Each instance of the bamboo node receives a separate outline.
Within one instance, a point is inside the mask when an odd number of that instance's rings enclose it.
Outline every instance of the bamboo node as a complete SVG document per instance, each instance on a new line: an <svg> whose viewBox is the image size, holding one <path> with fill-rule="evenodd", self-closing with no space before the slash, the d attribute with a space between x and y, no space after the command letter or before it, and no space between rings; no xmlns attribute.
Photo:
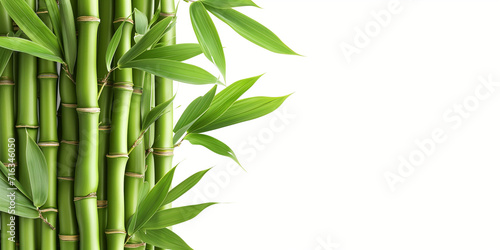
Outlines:
<svg viewBox="0 0 500 250"><path fill-rule="evenodd" d="M111 128L111 126L99 126L99 130L103 131L108 130L112 129Z"/></svg>
<svg viewBox="0 0 500 250"><path fill-rule="evenodd" d="M74 181L74 178L72 177L57 177L57 179L62 180L70 181Z"/></svg>
<svg viewBox="0 0 500 250"><path fill-rule="evenodd" d="M3 79L5 80L0 80L0 86L4 85L7 86L12 86L16 84L11 80L9 79Z"/></svg>
<svg viewBox="0 0 500 250"><path fill-rule="evenodd" d="M14 127L19 128L25 128L38 129L39 127L40 126L25 125L17 125Z"/></svg>
<svg viewBox="0 0 500 250"><path fill-rule="evenodd" d="M39 74L38 77L40 79L57 79L58 77L58 75L56 74Z"/></svg>
<svg viewBox="0 0 500 250"><path fill-rule="evenodd" d="M62 241L79 241L79 235L59 235L59 239Z"/></svg>
<svg viewBox="0 0 500 250"><path fill-rule="evenodd" d="M118 230L108 229L109 230L105 230L105 234L127 234L127 232L122 230Z"/></svg>
<svg viewBox="0 0 500 250"><path fill-rule="evenodd" d="M98 17L90 16L79 16L76 20L79 22L100 22L100 19Z"/></svg>
<svg viewBox="0 0 500 250"><path fill-rule="evenodd" d="M123 247L128 248L135 248L142 247L146 245L146 243L142 242L144 243L129 243L125 244L125 246Z"/></svg>
<svg viewBox="0 0 500 250"><path fill-rule="evenodd" d="M63 144L78 145L79 143L79 141L74 141L62 140L61 143Z"/></svg>
<svg viewBox="0 0 500 250"><path fill-rule="evenodd" d="M171 12L173 13L166 13L160 12L160 16L167 17L175 17L176 15L176 13Z"/></svg>
<svg viewBox="0 0 500 250"><path fill-rule="evenodd" d="M77 112L88 113L98 113L100 112L100 108L77 108L77 110L76 108Z"/></svg>
<svg viewBox="0 0 500 250"><path fill-rule="evenodd" d="M144 178L144 175L142 174L130 172L125 172L125 176L135 178Z"/></svg>
<svg viewBox="0 0 500 250"><path fill-rule="evenodd" d="M59 143L55 142L39 142L38 145L40 147L58 147L59 145Z"/></svg>
<svg viewBox="0 0 500 250"><path fill-rule="evenodd" d="M116 82L113 84L113 88L119 88L127 90L133 91L133 83L127 82Z"/></svg>
<svg viewBox="0 0 500 250"><path fill-rule="evenodd" d="M41 11L35 12L38 14L47 14L48 12L46 9L45 11Z"/></svg>
<svg viewBox="0 0 500 250"><path fill-rule="evenodd" d="M77 104L71 104L65 103L61 103L62 106L68 108L77 108Z"/></svg>
<svg viewBox="0 0 500 250"><path fill-rule="evenodd" d="M93 192L86 196L83 196L79 197L75 196L74 199L75 202L78 201L90 198L96 198L97 196L95 192Z"/></svg>
<svg viewBox="0 0 500 250"><path fill-rule="evenodd" d="M143 89L141 88L134 88L133 91L134 94L142 94L143 93Z"/></svg>
<svg viewBox="0 0 500 250"><path fill-rule="evenodd" d="M115 19L113 23L128 22L132 24L134 24L134 21L132 19L124 18L118 18L116 19Z"/></svg>
<svg viewBox="0 0 500 250"><path fill-rule="evenodd" d="M112 154L114 155L109 154L105 156L108 158L129 158L129 155L127 154Z"/></svg>
<svg viewBox="0 0 500 250"><path fill-rule="evenodd" d="M154 148L154 152L153 153L154 155L163 156L173 156L174 154L174 148Z"/></svg>
<svg viewBox="0 0 500 250"><path fill-rule="evenodd" d="M59 212L58 209L54 208L48 208L44 209L42 209L38 210L42 213L49 212L54 212L58 213Z"/></svg>
<svg viewBox="0 0 500 250"><path fill-rule="evenodd" d="M97 200L97 208L106 208L108 205L108 201L106 200Z"/></svg>

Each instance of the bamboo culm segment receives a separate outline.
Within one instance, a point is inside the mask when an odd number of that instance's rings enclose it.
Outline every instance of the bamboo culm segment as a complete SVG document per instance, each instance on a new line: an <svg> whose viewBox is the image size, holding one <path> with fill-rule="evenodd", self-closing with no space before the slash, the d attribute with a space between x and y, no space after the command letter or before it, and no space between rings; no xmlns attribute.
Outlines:
<svg viewBox="0 0 500 250"><path fill-rule="evenodd" d="M123 250L126 236L125 219L124 183L126 166L128 159L128 146L127 142L128 124L130 105L133 88L133 80L132 69L123 69L114 71L113 98L113 108L111 116L112 120L110 136L111 143L109 148L108 159L108 176L107 180L108 198L108 216L106 233L108 250ZM122 37L115 54L115 61L117 61L130 49L131 45L133 24L127 18L132 14L132 5L131 0L115 0L115 29L124 22Z"/></svg>
<svg viewBox="0 0 500 250"><path fill-rule="evenodd" d="M107 70L105 54L110 40L112 39L113 31L114 1L99 1L99 10L101 18L98 34L97 72L99 79L99 88L103 88L99 100L99 106L101 110L99 118L100 127L99 128L99 150L98 157L99 183L97 191L99 226L99 234L101 250L105 250L107 245L105 232L107 223L107 187L106 183L107 175L107 160L106 156L109 150L109 140L111 124L111 107L113 90L112 89L112 82L104 77L108 74Z"/></svg>
<svg viewBox="0 0 500 250"><path fill-rule="evenodd" d="M74 198L76 214L79 228L80 249L99 249L99 224L97 212L97 202L96 195L98 184L98 136L99 116L97 75L95 61L96 63L97 45L97 35L99 23L99 11L98 0L82 0L78 2L78 17L77 19L79 28L78 39L78 54L76 66L76 84L79 125L79 148L77 164L75 169Z"/></svg>

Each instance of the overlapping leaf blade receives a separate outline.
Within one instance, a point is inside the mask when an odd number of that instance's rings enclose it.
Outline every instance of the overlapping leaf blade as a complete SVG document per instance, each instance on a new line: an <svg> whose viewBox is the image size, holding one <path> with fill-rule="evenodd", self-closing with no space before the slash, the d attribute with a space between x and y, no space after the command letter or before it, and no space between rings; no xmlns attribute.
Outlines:
<svg viewBox="0 0 500 250"><path fill-rule="evenodd" d="M136 60L143 59L148 59L159 58L178 61L183 61L199 55L199 54L203 53L199 44L193 44L188 43L184 44L181 44L162 46L146 51L137 57Z"/></svg>
<svg viewBox="0 0 500 250"><path fill-rule="evenodd" d="M47 7L49 17L51 22L52 28L57 38L61 39L62 38L61 33L61 18L59 10L58 3L54 0L44 0Z"/></svg>
<svg viewBox="0 0 500 250"><path fill-rule="evenodd" d="M185 222L194 218L207 208L217 203L214 202L210 203L206 203L195 205L166 209L158 211L144 226L143 229L149 230L160 229L168 227Z"/></svg>
<svg viewBox="0 0 500 250"><path fill-rule="evenodd" d="M9 175L9 171L10 172L5 165L1 162L0 163L0 171L1 171L3 175L0 175L0 179L1 178L5 180L12 186L12 184L27 198L32 201L32 197L31 197L29 192L27 192L25 188L21 184L15 177L15 173L14 175Z"/></svg>
<svg viewBox="0 0 500 250"><path fill-rule="evenodd" d="M52 32L39 18L36 14L25 1L15 0L0 0L0 1L11 17L25 34L34 42L39 44L53 52L56 56L61 57L61 53L58 39Z"/></svg>
<svg viewBox="0 0 500 250"><path fill-rule="evenodd" d="M105 55L107 71L110 71L112 62L117 49L122 37L123 29L126 22L122 22L122 23L116 30L110 41L106 50L106 57Z"/></svg>
<svg viewBox="0 0 500 250"><path fill-rule="evenodd" d="M170 79L181 82L192 84L208 84L219 83L218 79L214 76L205 70L196 66L172 60L164 59L142 59L140 60L134 60L120 66L122 68L133 68L141 70L149 73L154 75Z"/></svg>
<svg viewBox="0 0 500 250"><path fill-rule="evenodd" d="M167 197L162 205L166 205L171 203L184 194L197 184L204 176L210 169L200 171L192 175L183 181L175 187L168 193Z"/></svg>
<svg viewBox="0 0 500 250"><path fill-rule="evenodd" d="M228 157L232 159L241 166L235 154L231 148L230 148L224 143L217 139L207 135L201 134L189 134L184 138L187 140L192 144L195 145L199 145L204 147L208 149L217 154Z"/></svg>
<svg viewBox="0 0 500 250"><path fill-rule="evenodd" d="M215 121L208 125L196 131L198 133L204 132L217 129L228 126L247 121L261 117L270 113L277 109L289 96L289 95L281 97L254 97L241 100L235 102L233 106L227 110L224 114Z"/></svg>
<svg viewBox="0 0 500 250"><path fill-rule="evenodd" d="M232 84L226 88L216 95L210 107L203 116L198 119L191 127L188 131L191 132L195 132L214 121L230 108L248 89L252 87L255 83L262 75L258 76L240 80Z"/></svg>
<svg viewBox="0 0 500 250"><path fill-rule="evenodd" d="M58 62L63 64L64 60L50 50L38 44L26 39L15 37L0 37L0 47L11 50L26 53L38 57L48 60Z"/></svg>
<svg viewBox="0 0 500 250"><path fill-rule="evenodd" d="M36 207L40 207L45 204L48 196L48 169L47 165L46 160L41 150L34 140L29 136L27 129L25 129L26 137L26 161L27 171L29 176L30 186L33 202Z"/></svg>
<svg viewBox="0 0 500 250"><path fill-rule="evenodd" d="M192 250L192 248L188 246L186 242L176 234L170 230L166 228L162 229L156 230L148 230L144 232L142 231L136 234L141 240L147 243L161 248L173 250Z"/></svg>
<svg viewBox="0 0 500 250"><path fill-rule="evenodd" d="M254 1L248 0L201 0L202 3L205 4L209 5L215 8L223 9L227 9L235 7L251 6L256 7L260 7L253 2Z"/></svg>
<svg viewBox="0 0 500 250"><path fill-rule="evenodd" d="M286 45L270 30L261 24L247 16L235 10L231 9L219 9L208 6L206 7L209 11L221 20L227 24L234 30L243 37L257 45L262 47L268 50L276 53L294 55L299 55L291 49Z"/></svg>
<svg viewBox="0 0 500 250"><path fill-rule="evenodd" d="M68 67L70 73L72 73L75 65L77 54L77 44L76 31L75 20L73 12L73 8L70 0L60 0L60 14L62 22L62 38L64 53L64 57Z"/></svg>
<svg viewBox="0 0 500 250"><path fill-rule="evenodd" d="M151 125L163 115L168 112L168 108L171 104L175 97L174 95L172 98L156 106L156 107L149 111L149 112L144 120L142 124L142 131L146 131Z"/></svg>
<svg viewBox="0 0 500 250"><path fill-rule="evenodd" d="M8 64L11 59L12 54L12 50L7 49L3 48L0 48L0 75L3 74L4 71Z"/></svg>
<svg viewBox="0 0 500 250"><path fill-rule="evenodd" d="M216 28L213 22L204 6L201 2L193 2L190 7L190 13L192 25L197 38L203 52L208 59L214 63L225 78L226 74L226 64L225 57L221 41Z"/></svg>
<svg viewBox="0 0 500 250"><path fill-rule="evenodd" d="M148 26L148 20L145 14L140 11L137 9L135 9L134 12L134 21L136 32L140 34L144 34L147 32Z"/></svg>
<svg viewBox="0 0 500 250"><path fill-rule="evenodd" d="M27 198L18 190L12 189L13 187L4 179L0 177L0 211L7 213L12 212L16 215L26 218L38 218L39 214L36 208L31 201ZM15 209L9 208L13 197L15 198Z"/></svg>

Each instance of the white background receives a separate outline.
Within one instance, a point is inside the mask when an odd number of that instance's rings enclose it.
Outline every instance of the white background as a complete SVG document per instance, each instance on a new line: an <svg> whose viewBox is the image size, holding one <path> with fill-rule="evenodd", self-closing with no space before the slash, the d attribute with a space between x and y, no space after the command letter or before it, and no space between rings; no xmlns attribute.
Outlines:
<svg viewBox="0 0 500 250"><path fill-rule="evenodd" d="M500 92L500 86L493 86L491 93L484 88L479 78L500 82L500 1L397 1L385 0L362 1L320 0L312 1L282 0L255 0L264 9L244 8L240 10L270 28L292 48L306 57L277 55L259 48L244 39L216 19L228 62L228 83L266 73L245 96L263 95L278 96L294 93L277 112L260 119L210 133L233 148L248 172L241 171L229 160L186 142L176 152L176 162L182 161L176 177L176 183L197 171L214 166L209 175L188 195L175 204L179 206L208 201L219 201L225 203L207 209L198 218L173 228L195 249L200 250L334 250L439 250L500 249ZM414 141L431 139L434 129L444 133L445 141L439 144L409 173L391 189L384 175L390 172L398 175L399 157L408 158L419 150ZM357 27L362 30L376 20L371 13L387 10L391 2L400 6L389 22L353 55L350 64L340 48L343 43L353 45ZM181 1L178 25L178 43L195 42L186 3ZM177 118L192 99L206 92L210 87L179 84ZM459 117L453 108L465 103L469 109L459 124L442 116ZM189 62L215 70L202 55ZM488 96L478 101L476 88Z"/></svg>

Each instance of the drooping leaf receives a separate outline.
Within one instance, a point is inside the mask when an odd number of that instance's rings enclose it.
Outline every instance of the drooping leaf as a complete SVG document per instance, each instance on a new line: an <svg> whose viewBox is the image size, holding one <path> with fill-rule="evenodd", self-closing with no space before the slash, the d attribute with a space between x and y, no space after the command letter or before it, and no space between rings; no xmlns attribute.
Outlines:
<svg viewBox="0 0 500 250"><path fill-rule="evenodd" d="M213 137L207 135L201 134L196 134L192 133L194 134L187 134L185 138L189 142L194 145L199 145L204 147L208 149L217 154L228 157L232 159L241 166L235 154L231 148L230 148L225 144L219 140Z"/></svg>
<svg viewBox="0 0 500 250"><path fill-rule="evenodd" d="M70 0L59 0L60 4L60 13L62 25L62 38L64 53L65 60L67 64L70 73L72 73L75 65L77 53L77 42L76 33L75 20L73 12L73 8Z"/></svg>
<svg viewBox="0 0 500 250"><path fill-rule="evenodd" d="M261 24L245 15L235 10L231 9L219 9L208 6L206 8L213 14L221 20L227 24L234 30L243 37L259 46L276 53L294 55L299 55L291 49L286 45L270 30Z"/></svg>
<svg viewBox="0 0 500 250"><path fill-rule="evenodd" d="M135 45L122 56L118 62L118 66L121 66L129 62L151 47L160 40L163 35L170 29L174 26L173 19L172 17L167 17L159 22L155 25L147 32L144 35Z"/></svg>
<svg viewBox="0 0 500 250"><path fill-rule="evenodd" d="M134 12L134 21L136 32L140 34L144 34L147 32L148 26L148 19L146 15L137 9L135 9Z"/></svg>
<svg viewBox="0 0 500 250"><path fill-rule="evenodd" d="M151 74L181 82L193 84L208 84L219 83L218 79L214 76L208 72L203 69L193 65L180 62L172 60L164 59L143 59L139 60L134 60L120 66L120 68L133 68L141 70L147 72Z"/></svg>
<svg viewBox="0 0 500 250"><path fill-rule="evenodd" d="M201 0L203 3L211 6L215 8L224 9L229 9L235 7L251 6L256 7L260 7L250 0Z"/></svg>
<svg viewBox="0 0 500 250"><path fill-rule="evenodd" d="M199 133L217 129L228 126L247 121L261 117L270 113L278 108L289 96L289 95L281 97L254 97L241 100L236 102L221 116L217 120L202 128L195 132Z"/></svg>
<svg viewBox="0 0 500 250"><path fill-rule="evenodd" d="M172 98L158 105L149 112L144 120L142 124L142 131L146 131L151 125L163 115L167 113L168 111L167 107L168 108L171 104L175 97L174 95Z"/></svg>
<svg viewBox="0 0 500 250"><path fill-rule="evenodd" d="M8 64L11 59L12 54L12 50L7 49L3 48L0 48L0 75L3 74L4 71Z"/></svg>
<svg viewBox="0 0 500 250"><path fill-rule="evenodd" d="M173 130L175 134L173 140L176 144L178 141L191 126L194 122L204 114L210 106L211 103L215 95L217 85L216 85L203 96L198 97L192 102L190 104L183 113L176 124Z"/></svg>
<svg viewBox="0 0 500 250"><path fill-rule="evenodd" d="M133 234L142 228L153 216L160 208L166 198L168 192L170 188L175 171L176 167L174 167L167 173L163 176L138 206L138 208L136 212L131 219L131 223L135 221L135 225L129 224L127 231L129 234ZM137 218L132 218L135 216Z"/></svg>
<svg viewBox="0 0 500 250"><path fill-rule="evenodd" d="M57 38L61 39L62 38L61 33L61 19L59 11L58 3L54 0L44 0L48 11L48 15L49 15L52 27L52 29L54 32Z"/></svg>
<svg viewBox="0 0 500 250"><path fill-rule="evenodd" d="M174 45L170 45L157 47L153 49L146 51L137 57L136 60L143 59L151 59L155 58L162 59L166 59L178 61L183 61L189 59L198 55L202 53L200 46L197 44L176 44Z"/></svg>
<svg viewBox="0 0 500 250"><path fill-rule="evenodd" d="M38 57L48 60L63 63L63 59L53 52L45 47L26 39L14 37L0 37L0 47L7 49L21 52L29 54Z"/></svg>
<svg viewBox="0 0 500 250"><path fill-rule="evenodd" d="M188 246L186 242L176 234L169 229L165 228L164 229L154 230L141 231L136 234L141 240L147 243L161 248L173 250L192 250L192 248Z"/></svg>
<svg viewBox="0 0 500 250"><path fill-rule="evenodd" d="M122 22L122 24L118 27L109 43L107 48L106 51L106 57L105 55L106 61L106 66L108 71L111 71L111 65L115 54L122 37L123 29L126 22Z"/></svg>
<svg viewBox="0 0 500 250"><path fill-rule="evenodd" d="M0 0L3 6L7 11L9 15L16 23L23 32L34 42L41 45L49 50L58 57L61 57L61 53L58 39L46 25L42 21L25 1L13 0Z"/></svg>
<svg viewBox="0 0 500 250"><path fill-rule="evenodd" d="M48 169L45 157L41 150L37 144L29 135L27 129L25 129L26 137L26 161L27 171L29 176L31 192L33 200L33 206L40 207L45 204L48 196Z"/></svg>
<svg viewBox="0 0 500 250"><path fill-rule="evenodd" d="M237 81L226 88L216 95L210 107L205 114L194 123L188 131L196 131L201 128L209 124L214 121L230 108L248 89L252 87L255 83L262 75L253 77Z"/></svg>
<svg viewBox="0 0 500 250"><path fill-rule="evenodd" d="M225 78L226 74L226 64L225 57L222 45L216 28L214 24L207 11L202 3L198 1L191 4L190 9L190 13L192 25L197 38L203 52L209 60L214 63Z"/></svg>
<svg viewBox="0 0 500 250"><path fill-rule="evenodd" d="M24 196L24 195L9 184L9 182L2 178L0 178L0 211L7 213L12 213L18 216L26 218L38 218L39 216L38 212L36 208L29 199ZM15 209L12 209L11 202L13 202L15 206Z"/></svg>
<svg viewBox="0 0 500 250"><path fill-rule="evenodd" d="M206 203L195 205L179 207L175 208L171 208L158 211L144 226L143 229L149 230L160 229L168 227L185 222L192 219L201 213L205 209L217 203L211 202L213 203Z"/></svg>
<svg viewBox="0 0 500 250"><path fill-rule="evenodd" d="M0 163L0 170L2 173L3 174L2 179L6 180L12 187L12 183L28 200L32 201L32 197L30 195L22 185L15 177L15 175L10 175L9 172L10 172L5 165L1 162Z"/></svg>
<svg viewBox="0 0 500 250"><path fill-rule="evenodd" d="M209 169L203 170L196 173L192 175L183 181L175 187L168 193L167 197L162 205L166 205L171 203L180 197L196 185L211 168Z"/></svg>
<svg viewBox="0 0 500 250"><path fill-rule="evenodd" d="M149 191L150 187L150 186L149 182L146 181L141 183L139 188L138 191L138 197L136 209L136 212L139 206L146 197ZM132 215L128 224L127 233L132 234L134 233L132 231L135 226L137 221L137 217Z"/></svg>

